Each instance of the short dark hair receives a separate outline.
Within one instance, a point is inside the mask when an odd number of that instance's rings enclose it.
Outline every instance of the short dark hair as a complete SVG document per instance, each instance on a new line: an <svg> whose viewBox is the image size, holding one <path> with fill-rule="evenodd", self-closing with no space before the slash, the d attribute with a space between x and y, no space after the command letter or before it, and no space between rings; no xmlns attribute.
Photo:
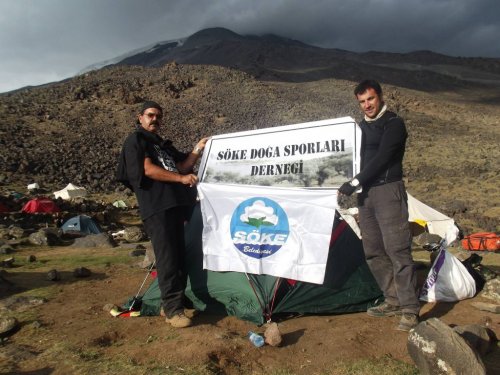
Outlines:
<svg viewBox="0 0 500 375"><path fill-rule="evenodd" d="M382 89L380 85L377 81L373 80L364 80L358 84L354 90L354 93L356 97L362 94L367 90L371 88L372 89L380 96L382 95Z"/></svg>

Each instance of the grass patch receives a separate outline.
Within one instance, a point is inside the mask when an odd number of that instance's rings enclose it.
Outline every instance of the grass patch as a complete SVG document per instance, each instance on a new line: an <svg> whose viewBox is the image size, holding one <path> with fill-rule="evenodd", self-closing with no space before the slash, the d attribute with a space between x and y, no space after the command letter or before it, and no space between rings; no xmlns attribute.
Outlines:
<svg viewBox="0 0 500 375"><path fill-rule="evenodd" d="M128 264L136 260L131 258L128 254L105 255L105 256L94 254L86 254L70 255L64 254L66 255L60 255L48 256L39 259L35 262L29 262L26 260L20 259L18 262L16 258L16 265L22 266L24 270L31 270L55 268L59 269L66 268L72 269L78 267L106 267L112 264Z"/></svg>
<svg viewBox="0 0 500 375"><path fill-rule="evenodd" d="M77 354L79 358L85 361L90 361L99 359L101 357L101 353L100 355L99 351L92 349L82 349L78 351L77 351L76 355Z"/></svg>
<svg viewBox="0 0 500 375"><path fill-rule="evenodd" d="M15 294L16 298L24 297L29 298L38 298L42 299L49 300L58 294L60 289L60 285L55 284L48 286L44 286L23 291L21 291Z"/></svg>
<svg viewBox="0 0 500 375"><path fill-rule="evenodd" d="M70 267L85 266L107 266L111 264L125 264L130 263L131 257L127 254L121 254L117 255L111 255L105 256L93 255L82 255L62 256L55 259L45 259L45 265L56 265L60 268L66 266Z"/></svg>
<svg viewBox="0 0 500 375"><path fill-rule="evenodd" d="M395 359L388 355L383 357L374 359L366 359L350 362L342 362L332 368L324 374L347 375L418 375L419 373L418 369L412 365Z"/></svg>
<svg viewBox="0 0 500 375"><path fill-rule="evenodd" d="M130 357L125 355L115 355L111 357L106 357L93 350L82 350L77 353L78 357L78 361L72 365L76 373L89 374L137 374L160 375L176 375L180 374L191 375L215 375L205 366L183 366L172 364L155 362L147 364L142 364Z"/></svg>

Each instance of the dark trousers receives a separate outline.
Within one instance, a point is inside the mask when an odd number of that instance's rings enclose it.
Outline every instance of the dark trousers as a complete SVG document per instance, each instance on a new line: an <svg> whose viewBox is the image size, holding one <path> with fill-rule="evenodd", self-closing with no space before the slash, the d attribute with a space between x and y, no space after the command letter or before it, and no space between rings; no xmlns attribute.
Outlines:
<svg viewBox="0 0 500 375"><path fill-rule="evenodd" d="M183 264L185 244L184 243L184 212L182 207L175 207L170 209L160 212L144 220L144 227L152 243L156 261L156 265L159 288L161 293L162 306L167 318L184 310L184 292L186 285L186 277L183 271Z"/></svg>
<svg viewBox="0 0 500 375"><path fill-rule="evenodd" d="M417 292L417 284L415 268L411 252L411 235L408 220L408 207L406 190L403 181L398 181L365 189L358 195L358 202L360 226L366 261L384 295L386 301L393 305L400 306L403 312L419 314L420 308Z"/></svg>

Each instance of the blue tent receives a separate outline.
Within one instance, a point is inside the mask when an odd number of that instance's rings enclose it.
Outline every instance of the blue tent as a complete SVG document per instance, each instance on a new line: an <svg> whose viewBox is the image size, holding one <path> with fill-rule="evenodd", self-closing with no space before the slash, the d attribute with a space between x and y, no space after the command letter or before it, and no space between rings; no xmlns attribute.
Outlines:
<svg viewBox="0 0 500 375"><path fill-rule="evenodd" d="M91 217L84 215L78 215L68 220L63 224L61 228L63 233L76 234L98 234L102 232L100 227Z"/></svg>

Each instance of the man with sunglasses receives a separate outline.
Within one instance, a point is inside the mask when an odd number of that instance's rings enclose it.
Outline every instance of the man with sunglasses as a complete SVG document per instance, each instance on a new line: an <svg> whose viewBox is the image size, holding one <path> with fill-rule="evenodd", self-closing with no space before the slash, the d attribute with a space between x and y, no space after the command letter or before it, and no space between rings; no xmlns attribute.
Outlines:
<svg viewBox="0 0 500 375"><path fill-rule="evenodd" d="M192 323L191 318L186 315L184 307L184 293L186 278L183 272L184 236L184 224L187 208L192 205L198 179L192 170L205 146L208 138L201 139L190 153L179 152L173 145L171 141L162 139L158 134L162 122L163 110L159 104L153 101L146 101L141 106L137 121L137 128L124 142L118 165L117 179L135 192L138 201L140 214L146 231L151 240L155 254L159 285L162 301L162 315L166 315L166 322L177 328L189 327Z"/></svg>

